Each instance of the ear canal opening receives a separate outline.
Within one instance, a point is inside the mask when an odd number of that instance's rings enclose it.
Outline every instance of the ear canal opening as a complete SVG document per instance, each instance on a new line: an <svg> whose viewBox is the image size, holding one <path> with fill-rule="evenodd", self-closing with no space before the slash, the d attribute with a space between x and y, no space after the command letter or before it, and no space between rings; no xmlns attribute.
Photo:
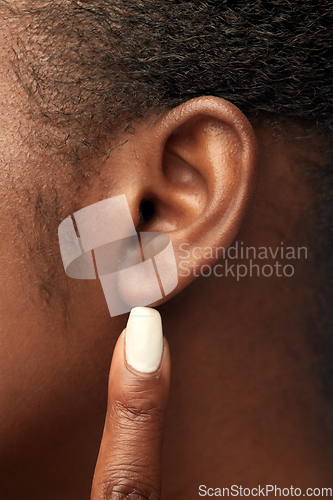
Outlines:
<svg viewBox="0 0 333 500"><path fill-rule="evenodd" d="M146 223L150 221L154 216L155 214L155 208L153 202L150 200L143 200L140 205L139 209L140 213L140 223Z"/></svg>

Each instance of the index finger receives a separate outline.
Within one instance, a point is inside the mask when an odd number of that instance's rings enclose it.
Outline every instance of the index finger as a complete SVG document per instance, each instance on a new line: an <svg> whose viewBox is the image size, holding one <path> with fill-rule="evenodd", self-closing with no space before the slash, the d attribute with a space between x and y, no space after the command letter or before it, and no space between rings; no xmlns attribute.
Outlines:
<svg viewBox="0 0 333 500"><path fill-rule="evenodd" d="M119 500L124 498L158 500L160 496L161 480L161 457L164 417L169 389L170 369L170 359L168 345L163 336L160 314L154 309L140 307L132 310L126 328L119 338L114 351L110 373L108 407L103 436L94 477L91 500Z"/></svg>

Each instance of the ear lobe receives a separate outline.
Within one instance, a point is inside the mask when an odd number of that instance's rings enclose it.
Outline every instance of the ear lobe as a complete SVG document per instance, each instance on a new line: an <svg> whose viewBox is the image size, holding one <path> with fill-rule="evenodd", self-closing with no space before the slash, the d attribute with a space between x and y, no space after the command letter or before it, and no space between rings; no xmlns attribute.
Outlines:
<svg viewBox="0 0 333 500"><path fill-rule="evenodd" d="M158 231L168 233L172 241L178 267L179 284L170 297L182 289L194 279L196 275L193 271L205 264L212 265L218 258L217 248L228 248L236 236L249 206L256 186L257 142L252 128L246 117L232 104L222 99L213 97L205 97L189 101L174 109L156 122L146 133L150 136L149 141L156 153L146 157L146 167L154 173L154 183L146 187L147 198L155 210L150 219L139 225L142 231ZM184 260L184 251L180 245L186 243L187 267L189 271L185 277L179 266ZM207 247L212 249L212 257L207 259Z"/></svg>

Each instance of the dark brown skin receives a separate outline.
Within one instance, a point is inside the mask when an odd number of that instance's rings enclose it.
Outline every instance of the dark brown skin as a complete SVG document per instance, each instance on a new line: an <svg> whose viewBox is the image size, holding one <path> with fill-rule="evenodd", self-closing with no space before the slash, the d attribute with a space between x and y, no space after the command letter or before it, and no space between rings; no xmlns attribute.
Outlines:
<svg viewBox="0 0 333 500"><path fill-rule="evenodd" d="M151 455L158 460L162 439L163 412L159 411L155 424L126 415L126 406L133 406L133 394L123 389L132 384L146 395L140 404L156 407L156 399L164 409L168 390L169 354L165 350L161 378L143 378L125 370L121 337L114 355L109 388L109 403L106 409L109 368L116 339L126 324L126 316L110 318L99 282L75 282L65 276L58 254L57 276L64 287L68 286L70 319L65 325L64 307L55 299L51 307L41 301L34 264L39 256L26 250L35 226L33 195L39 183L45 198L57 188L64 194L61 201L64 217L72 213L73 203L82 208L103 199L125 194L137 229L169 233L179 264L183 258L178 246L184 242L197 249L193 265L214 264L200 248L228 247L236 238L246 246L277 248L282 241L301 247L308 227L297 225L313 205L313 195L295 168L295 155L311 156L312 149L284 139L266 124L253 130L247 118L229 102L206 96L135 125L135 134L119 138L119 144L129 140L100 165L100 176L93 176L75 192L63 165L31 148L37 125L29 118L27 97L9 69L6 31L2 33L0 70L1 212L0 270L3 284L0 290L1 344L0 415L0 498L4 500L82 500L89 497L105 419L109 422L120 393L125 411L114 418L124 418L129 428L122 434L122 421L113 427L106 424L93 486L92 500L101 500L125 472L130 482L124 488L141 488L142 478L133 465L141 462L151 491L159 492L159 469L151 465ZM179 287L162 304L158 304L171 352L172 372L169 402L165 420L162 464L163 500L197 498L199 484L225 488L238 483L248 487L267 484L299 488L332 486L332 458L328 453L328 435L322 421L328 406L320 393L320 382L312 368L316 357L307 330L304 310L313 307L315 291L306 284L304 262L298 260L293 278L200 278L179 276ZM139 208L143 198L153 200L156 214L149 223L140 223ZM55 230L49 244L58 253ZM142 457L142 446L150 451Z"/></svg>
<svg viewBox="0 0 333 500"><path fill-rule="evenodd" d="M161 492L161 454L164 418L170 379L170 358L168 346L166 341L159 370L151 374L140 374L127 365L125 354L123 333L120 337L115 348L110 373L109 396L107 414L101 446L95 472L91 500L122 497L159 499Z"/></svg>

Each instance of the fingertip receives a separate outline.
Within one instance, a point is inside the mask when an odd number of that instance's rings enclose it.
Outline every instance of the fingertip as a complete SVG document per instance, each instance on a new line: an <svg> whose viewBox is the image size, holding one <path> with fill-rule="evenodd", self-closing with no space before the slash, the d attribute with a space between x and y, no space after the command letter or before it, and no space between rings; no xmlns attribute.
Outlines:
<svg viewBox="0 0 333 500"><path fill-rule="evenodd" d="M117 381L120 383L119 377L129 382L130 378L146 379L151 378L160 378L162 374L164 379L170 378L170 354L168 341L163 334L161 314L155 309L146 307L137 307L132 309L128 319L127 325L120 335L115 346L111 365L110 378L114 385Z"/></svg>
<svg viewBox="0 0 333 500"><path fill-rule="evenodd" d="M157 372L161 362L163 350L163 334L161 317L158 311L154 309L146 307L137 307L131 310L128 320L125 335L125 357L127 365L136 371L145 374Z"/></svg>

